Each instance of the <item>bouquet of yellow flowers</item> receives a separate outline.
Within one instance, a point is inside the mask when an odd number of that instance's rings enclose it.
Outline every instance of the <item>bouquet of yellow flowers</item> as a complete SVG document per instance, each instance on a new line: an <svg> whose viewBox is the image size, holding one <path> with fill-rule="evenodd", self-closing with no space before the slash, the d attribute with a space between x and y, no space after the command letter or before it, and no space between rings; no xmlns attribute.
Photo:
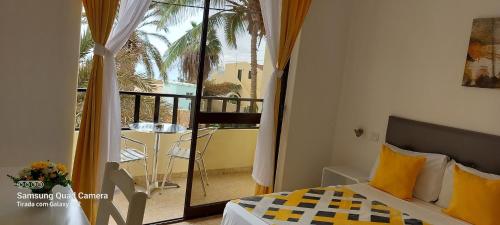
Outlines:
<svg viewBox="0 0 500 225"><path fill-rule="evenodd" d="M33 193L50 193L53 187L57 185L66 186L71 184L71 181L67 178L68 174L66 167L62 164L58 163L57 164L49 161L39 161L31 164L31 166L23 169L19 172L19 177L15 177L10 175L6 175L12 179L17 186L21 183L35 181L43 185L27 185L26 187L31 189Z"/></svg>

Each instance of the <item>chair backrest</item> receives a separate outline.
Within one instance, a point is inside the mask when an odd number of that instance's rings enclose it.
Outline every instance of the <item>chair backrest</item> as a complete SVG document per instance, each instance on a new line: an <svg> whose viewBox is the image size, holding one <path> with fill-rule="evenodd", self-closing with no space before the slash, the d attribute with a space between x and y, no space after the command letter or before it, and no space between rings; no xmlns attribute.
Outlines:
<svg viewBox="0 0 500 225"><path fill-rule="evenodd" d="M102 199L99 201L99 205L96 222L96 225L108 225L110 215L118 225L142 225L146 202L147 194L142 192L137 192L135 189L134 182L131 176L123 169L119 169L119 164L115 162L109 162L105 164L105 169L101 192L108 195L108 199ZM116 186L120 189L128 200L129 204L126 220L122 217L115 205L112 203Z"/></svg>
<svg viewBox="0 0 500 225"><path fill-rule="evenodd" d="M199 143L203 145L201 145L201 150L198 152L200 156L203 156L205 153L214 133L216 132L218 128L214 127L209 127L207 128L203 128L198 130L197 140L200 142L200 140L205 141L204 143Z"/></svg>
<svg viewBox="0 0 500 225"><path fill-rule="evenodd" d="M218 128L216 127L209 127L207 128L202 128L198 130L197 138L198 144L198 149L201 149L196 153L202 157L205 153L214 133L216 132ZM190 132L186 132L179 136L179 137L173 148L178 147L182 147L189 148L192 138L192 131L188 131Z"/></svg>

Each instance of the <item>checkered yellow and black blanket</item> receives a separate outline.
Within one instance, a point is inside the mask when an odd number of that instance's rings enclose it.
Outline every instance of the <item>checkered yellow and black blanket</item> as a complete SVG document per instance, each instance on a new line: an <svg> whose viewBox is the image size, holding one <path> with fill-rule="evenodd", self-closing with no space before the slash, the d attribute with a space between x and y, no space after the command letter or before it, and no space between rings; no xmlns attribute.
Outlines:
<svg viewBox="0 0 500 225"><path fill-rule="evenodd" d="M255 216L272 225L303 225L307 224L320 225L430 225L422 220L414 218L407 214L399 211L381 202L372 200L345 187L326 187L324 188L315 188L298 190L291 192L282 192L233 200L233 202L244 208Z"/></svg>

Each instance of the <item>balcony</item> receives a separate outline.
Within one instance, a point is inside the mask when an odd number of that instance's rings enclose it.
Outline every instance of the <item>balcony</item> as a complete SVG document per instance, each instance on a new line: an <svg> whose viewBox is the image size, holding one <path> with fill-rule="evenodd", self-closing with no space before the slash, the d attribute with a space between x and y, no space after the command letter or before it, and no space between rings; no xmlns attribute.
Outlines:
<svg viewBox="0 0 500 225"><path fill-rule="evenodd" d="M258 130L258 125L210 124L204 126L215 126L219 128L212 138L207 148L205 158L209 184L206 188L206 197L203 193L198 170L194 170L191 205L200 205L253 195L255 186L251 174ZM181 125L192 129L192 117L191 108L195 96L182 95L133 92L121 91L120 96L122 103L122 135L138 140L146 144L148 153L148 170L152 171L152 160L154 141L154 134L136 132L129 129L127 124L135 122L146 121L163 122ZM182 217L184 208L188 164L188 160L176 160L173 168L172 181L180 185L180 188L171 188L153 191L147 202L144 223L149 223ZM260 116L259 110L262 104L262 99L229 98L225 97L202 97L201 112L219 113L238 113L256 116ZM158 157L158 179L161 180L167 169L168 160L167 155L169 149L178 138L180 134L163 134L161 139ZM141 161L121 164L134 178L139 189L144 189L145 185L144 169ZM117 205L124 205L120 210L125 216L127 199L122 194L116 194L115 199ZM82 106L85 89L78 89L78 107ZM75 139L78 134L78 128L75 132ZM78 116L75 124L79 124ZM252 111L257 111L257 113L247 113ZM81 111L77 108L77 114Z"/></svg>

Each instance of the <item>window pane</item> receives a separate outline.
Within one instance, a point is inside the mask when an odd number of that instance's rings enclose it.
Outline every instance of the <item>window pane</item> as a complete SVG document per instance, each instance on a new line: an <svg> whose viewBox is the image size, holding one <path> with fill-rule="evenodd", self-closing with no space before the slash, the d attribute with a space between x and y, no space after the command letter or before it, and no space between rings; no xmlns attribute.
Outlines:
<svg viewBox="0 0 500 225"><path fill-rule="evenodd" d="M242 113L258 113L262 111L262 101L266 85L272 72L272 63L269 62L270 58L266 51L266 43L263 37L264 27L262 26L249 32L248 27L252 27L249 15L253 13L261 13L248 5L256 1L244 1L236 0L226 5L226 10L222 11L212 9L210 13L211 21L224 21L209 23L207 39L207 55L205 59L205 72L206 76L203 87L201 111L206 116L212 116L207 113L223 113L217 114L224 118L224 113L240 113L241 121L253 115L246 115ZM200 130L197 141L197 159L195 163L191 201L191 205L201 205L254 195L255 186L251 174L256 141L258 133L258 124L230 124L222 122L216 123L199 124ZM216 129L211 138L203 135L212 129ZM238 24L235 29L230 29L229 24Z"/></svg>
<svg viewBox="0 0 500 225"><path fill-rule="evenodd" d="M197 141L197 159L195 165L192 190L191 205L200 205L228 200L254 195L255 185L251 175L252 170L255 147L258 129L217 129L221 124L214 125L200 124L200 128Z"/></svg>
<svg viewBox="0 0 500 225"><path fill-rule="evenodd" d="M234 9L234 4L226 4L226 11L211 10L210 15L211 21L227 21L225 22L213 22L209 23L207 39L207 54L205 62L205 73L208 74L203 87L203 97L205 104L209 107L203 107L203 112L237 112L241 113L256 112L261 112L262 108L261 101L264 95L265 85L268 81L272 70L272 63L269 62L270 58L266 53L266 42L262 35L265 33L263 26L251 32L247 29L250 23L246 16L251 10L247 4L251 4L246 1L234 1L244 8L243 13ZM230 20L239 26L235 29L229 29Z"/></svg>

